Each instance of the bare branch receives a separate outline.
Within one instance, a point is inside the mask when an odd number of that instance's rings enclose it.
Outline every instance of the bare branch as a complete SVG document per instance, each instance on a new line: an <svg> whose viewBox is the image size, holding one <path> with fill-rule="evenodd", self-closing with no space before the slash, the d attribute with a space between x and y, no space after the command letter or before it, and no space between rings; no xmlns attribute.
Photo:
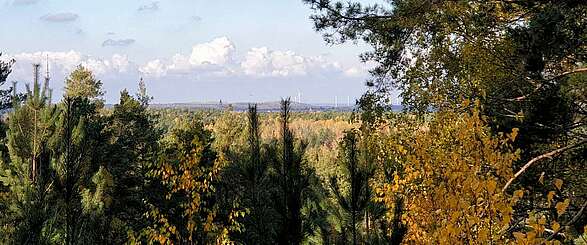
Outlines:
<svg viewBox="0 0 587 245"><path fill-rule="evenodd" d="M503 186L502 192L505 192L510 185L512 184L515 179L521 175L529 168L534 164L539 161L546 158L552 158L566 151L577 147L586 143L587 143L587 139L583 139L583 140L575 144L569 145L555 150L541 155L536 157L532 159L527 163L508 181L504 187Z"/></svg>
<svg viewBox="0 0 587 245"><path fill-rule="evenodd" d="M582 67L584 68L580 68L573 70L564 72L549 79L547 80L553 80L561 78L565 76L577 73L582 73L587 72L587 67Z"/></svg>

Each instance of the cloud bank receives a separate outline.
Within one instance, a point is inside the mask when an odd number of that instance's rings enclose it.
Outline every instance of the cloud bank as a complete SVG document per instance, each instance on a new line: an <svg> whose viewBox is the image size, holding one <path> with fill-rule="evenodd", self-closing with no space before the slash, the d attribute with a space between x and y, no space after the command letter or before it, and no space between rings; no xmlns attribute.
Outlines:
<svg viewBox="0 0 587 245"><path fill-rule="evenodd" d="M304 56L290 50L272 50L266 47L258 47L249 49L243 57L238 57L234 43L228 37L220 37L207 42L194 45L190 54L176 54L168 59L157 58L140 67L139 71L146 76L159 77L171 75L204 74L222 76L244 76L257 78L278 77L309 76L313 75L338 74L348 76L357 76L363 73L359 67L344 67L337 62L329 61L325 56Z"/></svg>
<svg viewBox="0 0 587 245"><path fill-rule="evenodd" d="M7 59L14 58L16 62L13 68L12 79L29 81L31 76L31 63L37 63L44 64L48 55L51 66L51 70L59 76L64 77L78 65L82 65L90 69L97 75L122 75L143 76L151 78L159 78L172 77L176 79L198 77L218 78L237 77L250 79L278 78L319 76L324 77L341 76L350 78L363 76L367 73L363 67L346 67L321 55L315 56L305 56L290 50L272 50L266 47L257 47L249 49L239 56L235 45L228 37L219 37L208 42L198 43L192 46L191 53L187 54L178 53L168 58L157 58L143 62L132 62L127 55L115 54L108 58L93 57L73 50L64 52L53 52L47 51L9 55L2 57ZM128 46L135 42L134 39L123 39L119 40L109 39L104 42L102 46Z"/></svg>

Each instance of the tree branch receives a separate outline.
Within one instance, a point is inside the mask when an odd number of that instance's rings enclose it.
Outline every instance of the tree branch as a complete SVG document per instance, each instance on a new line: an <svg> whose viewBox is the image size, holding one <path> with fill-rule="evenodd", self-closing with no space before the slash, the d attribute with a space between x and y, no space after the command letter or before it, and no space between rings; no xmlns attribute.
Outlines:
<svg viewBox="0 0 587 245"><path fill-rule="evenodd" d="M357 17L353 17L344 15L338 10L334 8L330 5L328 4L324 4L317 1L311 1L308 3L316 5L317 10L326 10L331 13L342 19L354 21L362 21L376 19L386 19L394 17L390 15L365 15Z"/></svg>
<svg viewBox="0 0 587 245"><path fill-rule="evenodd" d="M587 72L587 67L583 67L585 68L580 68L573 70L564 72L551 78L547 79L544 80L546 81L550 81L558 79L563 77L569 75L577 73L582 73ZM524 100L531 95L535 93L544 86L542 85L544 84L538 84L535 89L531 92L525 95L514 98L504 99L506 101L515 102Z"/></svg>
<svg viewBox="0 0 587 245"><path fill-rule="evenodd" d="M566 222L565 226L568 226L576 222L581 216L583 212L587 206L587 200L582 206L582 207L575 216L572 217L574 218L567 223ZM546 244L548 240L549 241L552 240L560 231L561 230L560 228L556 231L555 231L540 244Z"/></svg>
<svg viewBox="0 0 587 245"><path fill-rule="evenodd" d="M553 80L569 75L577 73L582 73L587 72L587 67L582 67L584 68L580 68L573 70L564 72L549 79L547 80Z"/></svg>
<svg viewBox="0 0 587 245"><path fill-rule="evenodd" d="M515 179L521 175L529 168L535 163L545 158L553 158L553 157L562 153L566 151L577 147L586 143L587 143L587 139L583 139L583 140L575 144L574 144L560 148L550 152L543 154L532 159L527 163L508 181L504 187L503 186L502 192L505 192L510 185L512 184Z"/></svg>

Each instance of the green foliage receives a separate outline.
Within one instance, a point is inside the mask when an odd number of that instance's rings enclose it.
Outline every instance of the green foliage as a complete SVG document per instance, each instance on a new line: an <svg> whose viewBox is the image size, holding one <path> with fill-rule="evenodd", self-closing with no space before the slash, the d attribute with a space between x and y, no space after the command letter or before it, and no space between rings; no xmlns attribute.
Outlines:
<svg viewBox="0 0 587 245"><path fill-rule="evenodd" d="M145 215L151 222L149 226L140 232L140 236L151 242L157 241L162 244L173 243L184 243L189 242L202 244L207 243L223 243L228 241L227 235L233 225L233 220L228 220L228 224L224 224L217 215L217 208L214 194L220 168L223 164L223 159L219 159L211 146L211 133L204 129L200 121L182 121L172 129L162 140L162 151L157 164L150 169L149 174L158 180L161 187L161 193L158 202L148 202L149 211ZM238 213L232 213L231 217L237 218Z"/></svg>
<svg viewBox="0 0 587 245"><path fill-rule="evenodd" d="M100 97L104 95L104 93L101 88L102 82L94 77L93 73L88 69L80 65L66 78L65 95L67 97L81 97L90 99L95 100L99 100Z"/></svg>
<svg viewBox="0 0 587 245"><path fill-rule="evenodd" d="M341 144L341 161L344 171L344 176L331 176L330 181L330 187L341 209L345 213L345 217L341 218L346 222L341 233L346 243L353 244L361 243L361 238L358 229L358 225L365 216L363 215L366 210L368 205L372 198L368 182L374 172L363 162L359 162L359 145L357 132L353 131L348 131L345 136ZM348 186L346 192L340 185L339 180L344 180Z"/></svg>
<svg viewBox="0 0 587 245"><path fill-rule="evenodd" d="M389 1L375 5L325 0L303 0L312 7L315 26L332 43L362 40L374 48L360 58L375 64L369 90L359 99L357 110L351 113L327 112L290 112L290 100L283 100L281 113L258 113L256 106L250 106L248 114L234 111L148 108L152 99L142 78L135 98L122 90L118 104L104 108L102 82L81 65L66 78L65 97L56 105L50 104L50 90L35 82L21 101L16 94L8 100L9 90L0 90L0 109L6 109L12 99L14 108L0 129L7 137L0 140L0 178L0 244L402 244L494 243L547 244L578 242L585 236L586 184L585 154L587 145L586 110L587 4L579 1ZM406 113L391 113L391 93L399 88ZM0 61L0 86L7 80L13 61Z"/></svg>
<svg viewBox="0 0 587 245"><path fill-rule="evenodd" d="M548 208L547 191L537 178L561 179L575 187L563 193L563 197L571 197L577 211L586 202L584 181L585 151L587 147L584 86L586 82L587 40L587 4L582 1L391 1L380 4L362 4L357 1L304 0L316 13L312 16L316 30L323 32L326 40L332 43L362 40L374 48L360 58L378 64L370 73L374 76L367 84L373 88L362 99L361 109L366 109L364 119L371 122L375 119L385 117L385 113L381 114L381 105L388 104L392 90L400 90L405 110L419 113L451 111L460 112L470 109L473 105L462 101L480 101L483 106L479 109L494 134L516 130L520 135L513 144L521 149L521 156L510 167L517 172L507 186L508 191L526 187L535 191L516 204L516 220L523 220ZM548 223L557 219L555 212L545 214ZM574 220L576 228L583 226L584 222ZM562 217L569 223L573 217ZM522 227L529 222L521 222L517 227Z"/></svg>
<svg viewBox="0 0 587 245"><path fill-rule="evenodd" d="M152 180L147 174L157 160L157 152L159 148L157 142L162 134L155 126L156 118L147 111L148 104L144 104L138 99L132 97L125 91L121 91L119 104L114 105L112 112L106 120L107 126L103 132L109 143L104 152L108 156L103 168L112 175L114 182L112 193L112 204L108 211L109 221L113 227L107 228L111 233L112 243L121 243L125 241L128 232L139 231L147 226L143 216L148 210L144 205L144 201L153 187Z"/></svg>
<svg viewBox="0 0 587 245"><path fill-rule="evenodd" d="M1 241L6 243L41 244L48 243L55 233L54 226L57 222L52 215L54 211L52 204L54 200L52 176L54 172L49 168L53 161L51 157L50 139L55 132L56 119L59 114L57 107L49 103L46 88L41 89L40 85L36 81L31 91L27 85L27 100L23 105L18 104L14 111L10 114L9 127L7 131L9 158L3 160L0 166L0 182L5 188L6 192L0 192L0 209L1 232L4 236Z"/></svg>
<svg viewBox="0 0 587 245"><path fill-rule="evenodd" d="M0 110L2 110L7 109L12 107L12 94L15 86L12 87L8 89L1 89L0 92ZM3 86L11 72L11 67L14 62L14 60L5 61L0 59L0 86ZM0 58L2 55L2 53L0 53Z"/></svg>

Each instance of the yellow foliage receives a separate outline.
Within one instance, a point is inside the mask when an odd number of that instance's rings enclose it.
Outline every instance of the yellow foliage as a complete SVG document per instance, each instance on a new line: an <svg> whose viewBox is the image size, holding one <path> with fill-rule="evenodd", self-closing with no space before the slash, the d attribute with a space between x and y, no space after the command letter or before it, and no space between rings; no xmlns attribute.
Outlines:
<svg viewBox="0 0 587 245"><path fill-rule="evenodd" d="M557 178L557 179L554 180L554 184L557 189L560 190L561 190L563 183L563 181L562 180Z"/></svg>
<svg viewBox="0 0 587 245"><path fill-rule="evenodd" d="M511 168L512 163L519 158L519 152L512 149L511 142L516 138L517 130L505 137L493 137L477 112L471 113L439 113L424 131L415 127L410 134L393 137L394 132L400 135L401 131L390 130L391 134L388 144L392 146L396 160L401 163L402 169L395 174L393 181L385 184L377 191L381 194L379 198L391 211L394 204L393 200L396 195L404 196L406 212L403 219L409 227L405 242L420 244L485 244L492 241L498 244L506 242L507 238L500 232L510 224L514 201L508 195L498 191L512 175ZM518 199L523 196L523 191L518 191L514 194ZM525 235L517 232L516 237Z"/></svg>
<svg viewBox="0 0 587 245"><path fill-rule="evenodd" d="M555 207L559 216L563 214L566 210L570 203L570 199L566 199L562 202L558 202Z"/></svg>

